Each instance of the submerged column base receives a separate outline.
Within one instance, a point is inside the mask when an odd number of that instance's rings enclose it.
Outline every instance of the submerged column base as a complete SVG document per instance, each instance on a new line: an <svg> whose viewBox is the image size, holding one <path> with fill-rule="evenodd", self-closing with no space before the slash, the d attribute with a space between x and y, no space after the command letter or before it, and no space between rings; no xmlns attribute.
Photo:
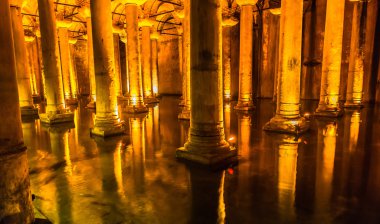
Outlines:
<svg viewBox="0 0 380 224"><path fill-rule="evenodd" d="M349 101L345 103L344 106L346 108L359 109L364 107L364 104L357 102L349 102Z"/></svg>
<svg viewBox="0 0 380 224"><path fill-rule="evenodd" d="M52 111L42 114L39 115L40 119L41 122L47 124L52 125L60 123L73 122L74 120L74 115L72 112L65 110L61 111L56 111L52 112Z"/></svg>
<svg viewBox="0 0 380 224"><path fill-rule="evenodd" d="M266 131L270 131L282 133L297 134L301 134L307 131L308 130L310 125L304 117L292 118L286 118L282 116L278 115L274 116L269 122L264 125L263 129Z"/></svg>
<svg viewBox="0 0 380 224"><path fill-rule="evenodd" d="M67 98L69 99L65 99L66 106L67 105L77 105L78 104L78 100L75 98Z"/></svg>
<svg viewBox="0 0 380 224"><path fill-rule="evenodd" d="M190 110L186 108L184 108L178 116L178 119L181 120L190 120Z"/></svg>
<svg viewBox="0 0 380 224"><path fill-rule="evenodd" d="M144 105L134 106L136 105L130 105L126 106L123 110L123 112L125 112L131 114L147 113L149 111L147 107Z"/></svg>
<svg viewBox="0 0 380 224"><path fill-rule="evenodd" d="M95 122L95 127L90 129L90 134L93 135L103 137L103 138L113 136L119 135L123 135L125 130L125 129L122 124L118 123L116 123L113 121L109 121L105 120L107 121Z"/></svg>
<svg viewBox="0 0 380 224"><path fill-rule="evenodd" d="M176 152L176 156L177 158L197 163L204 165L212 165L228 163L235 162L237 161L237 152L236 148L228 145L229 144L225 145L213 147L195 147L188 143L186 143L184 147L178 148Z"/></svg>
<svg viewBox="0 0 380 224"><path fill-rule="evenodd" d="M144 98L144 102L148 104L154 104L159 102L159 100L155 97L146 97L148 98Z"/></svg>
<svg viewBox="0 0 380 224"><path fill-rule="evenodd" d="M238 101L237 105L233 108L236 110L243 111L250 111L255 109L255 107L253 103L253 101L247 101L241 102L243 101Z"/></svg>
<svg viewBox="0 0 380 224"><path fill-rule="evenodd" d="M323 104L319 104L318 108L317 108L315 113L314 114L315 116L328 117L339 117L343 115L343 110L340 109L342 108L336 107L330 107L330 109L327 105Z"/></svg>
<svg viewBox="0 0 380 224"><path fill-rule="evenodd" d="M36 108L33 106L28 106L26 107L22 107L20 108L21 112L22 119L23 118L39 117L38 116L38 108Z"/></svg>

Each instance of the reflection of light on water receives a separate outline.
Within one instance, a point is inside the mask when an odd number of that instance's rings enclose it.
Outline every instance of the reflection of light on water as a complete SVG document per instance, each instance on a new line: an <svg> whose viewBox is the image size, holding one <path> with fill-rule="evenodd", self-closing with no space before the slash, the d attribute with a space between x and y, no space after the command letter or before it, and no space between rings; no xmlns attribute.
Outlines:
<svg viewBox="0 0 380 224"><path fill-rule="evenodd" d="M218 220L217 222L221 224L224 223L225 223L225 219L226 215L225 210L224 193L224 185L225 175L225 171L222 172L221 183L218 190L219 195L218 212Z"/></svg>
<svg viewBox="0 0 380 224"><path fill-rule="evenodd" d="M118 192L122 198L123 197L124 197L123 177L122 174L122 164L121 155L122 143L120 142L117 146L117 147L114 153L114 168L115 176L118 188Z"/></svg>
<svg viewBox="0 0 380 224"><path fill-rule="evenodd" d="M64 158L66 162L65 172L72 176L72 173L73 169L71 160L69 144L69 134L68 132L64 134L64 153L65 157Z"/></svg>
<svg viewBox="0 0 380 224"><path fill-rule="evenodd" d="M357 142L358 140L360 125L361 122L360 117L360 112L356 111L352 114L351 118L350 129L350 134L349 151L351 152L356 149Z"/></svg>

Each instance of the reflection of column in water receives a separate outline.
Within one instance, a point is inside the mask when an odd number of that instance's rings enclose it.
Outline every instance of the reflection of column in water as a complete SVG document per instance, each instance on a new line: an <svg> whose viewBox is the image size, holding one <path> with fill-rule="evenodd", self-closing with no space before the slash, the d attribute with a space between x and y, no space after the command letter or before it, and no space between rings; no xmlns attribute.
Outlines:
<svg viewBox="0 0 380 224"><path fill-rule="evenodd" d="M294 205L295 197L296 182L298 147L299 141L293 139L295 137L285 136L279 144L278 157L278 200L279 212L281 220L289 222L291 221L294 222L296 217Z"/></svg>
<svg viewBox="0 0 380 224"><path fill-rule="evenodd" d="M135 186L135 190L140 193L144 192L144 182L145 174L144 176L145 168L145 137L144 135L145 131L144 122L145 118L129 118L130 126L130 132L132 147L132 173L134 180Z"/></svg>
<svg viewBox="0 0 380 224"><path fill-rule="evenodd" d="M50 140L51 148L52 152L56 158L58 164L63 162L64 168L64 173L61 173L61 170L55 170L57 177L53 180L55 184L56 197L55 201L57 202L56 215L60 223L69 223L73 222L72 205L72 199L71 188L69 178L70 180L71 170L70 150L68 146L68 136L67 129L58 129L50 130Z"/></svg>
<svg viewBox="0 0 380 224"><path fill-rule="evenodd" d="M225 103L224 108L224 119L225 135L227 140L230 140L231 136L230 137L231 120L231 104L229 103Z"/></svg>
<svg viewBox="0 0 380 224"><path fill-rule="evenodd" d="M349 148L349 152L351 153L355 151L356 151L356 147L358 140L360 125L361 120L360 119L360 111L353 111L352 114L350 122L350 129Z"/></svg>
<svg viewBox="0 0 380 224"><path fill-rule="evenodd" d="M160 142L159 121L159 105L156 105L153 109L153 124L154 138L153 142L155 149L155 153L157 157L157 154L160 154L159 152L161 152ZM161 154L162 155L162 152Z"/></svg>
<svg viewBox="0 0 380 224"><path fill-rule="evenodd" d="M125 194L124 196L123 178L122 167L123 169L122 162L122 158L121 153L122 147L123 145L121 141L117 144L117 145L113 155L114 159L114 171L118 189L118 192L121 198L124 198Z"/></svg>
<svg viewBox="0 0 380 224"><path fill-rule="evenodd" d="M142 134L146 136L146 141L147 146L146 151L146 158L149 159L153 159L154 157L154 152L153 135L154 135L153 130L153 108L149 108L149 112L147 116L145 121L146 127L146 131Z"/></svg>
<svg viewBox="0 0 380 224"><path fill-rule="evenodd" d="M226 213L225 214L224 191L224 185L225 171L214 172L194 167L189 167L190 175L191 186L192 196L192 213L190 223L225 223L225 219Z"/></svg>
<svg viewBox="0 0 380 224"><path fill-rule="evenodd" d="M244 161L249 159L249 153L251 138L251 116L247 114L239 113L238 116L238 123L239 121L238 128L238 147L239 155L243 157Z"/></svg>
<svg viewBox="0 0 380 224"><path fill-rule="evenodd" d="M332 192L332 186L334 166L336 146L337 126L336 122L321 122L318 126L318 142L316 170L315 199L316 215L318 216L318 220L322 221L324 223L333 221L329 216L330 204Z"/></svg>

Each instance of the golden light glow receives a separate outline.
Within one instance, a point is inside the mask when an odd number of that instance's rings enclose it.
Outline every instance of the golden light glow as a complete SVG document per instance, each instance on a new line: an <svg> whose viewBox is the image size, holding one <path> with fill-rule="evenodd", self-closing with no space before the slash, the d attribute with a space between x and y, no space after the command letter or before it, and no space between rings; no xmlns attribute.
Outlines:
<svg viewBox="0 0 380 224"><path fill-rule="evenodd" d="M222 224L226 223L225 222L226 213L225 209L224 194L224 189L225 175L225 171L222 172L221 183L218 190L219 195L218 212L218 218L217 223Z"/></svg>
<svg viewBox="0 0 380 224"><path fill-rule="evenodd" d="M352 114L350 122L350 135L349 146L349 150L350 152L354 152L356 149L357 144L359 135L360 125L361 121L360 114L359 110L352 113Z"/></svg>

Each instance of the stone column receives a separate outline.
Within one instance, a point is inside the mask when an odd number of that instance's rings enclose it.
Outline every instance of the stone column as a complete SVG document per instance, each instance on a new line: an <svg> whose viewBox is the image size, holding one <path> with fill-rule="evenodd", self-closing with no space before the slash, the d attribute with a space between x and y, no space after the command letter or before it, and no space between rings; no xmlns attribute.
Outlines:
<svg viewBox="0 0 380 224"><path fill-rule="evenodd" d="M142 79L140 57L138 30L138 7L144 3L145 3L145 0L122 0L125 4L126 18L127 45L128 52L127 56L128 64L129 82L130 88L130 100L129 104L126 108L126 113L144 113L149 112L144 102L143 96Z"/></svg>
<svg viewBox="0 0 380 224"><path fill-rule="evenodd" d="M210 165L218 163L226 162L234 158L237 154L235 149L229 145L225 138L223 125L222 80L221 47L222 22L221 13L221 0L191 0L191 33L191 94L191 108L190 131L189 138L185 146L177 150L176 154L178 158L189 160L206 165Z"/></svg>
<svg viewBox="0 0 380 224"><path fill-rule="evenodd" d="M42 123L52 124L66 122L73 122L74 114L66 110L64 102L62 77L60 63L58 41L56 29L56 21L54 7L54 0L38 0L38 4L40 23L41 40L44 68L45 84L47 104L46 109L46 113L40 115L40 119Z"/></svg>
<svg viewBox="0 0 380 224"><path fill-rule="evenodd" d="M64 97L67 105L72 105L77 104L77 100L73 97L71 82L70 77L71 73L70 62L70 52L69 37L68 28L72 25L71 21L63 20L58 19L57 22L58 34L59 48L60 54L61 68L63 80Z"/></svg>
<svg viewBox="0 0 380 224"><path fill-rule="evenodd" d="M125 49L124 47L125 53L125 64L124 64L120 66L125 66L125 75L122 74L121 81L122 91L124 98L125 99L129 99L129 81L128 64L128 59L127 61L128 56L127 41L127 37L126 32L124 29L120 37L120 39L125 45Z"/></svg>
<svg viewBox="0 0 380 224"><path fill-rule="evenodd" d="M253 10L255 3L256 5L257 0L237 0L237 3L241 6L240 25L240 48L239 71L239 97L237 105L235 106L235 110L245 110L245 111L254 109L253 101L252 82L252 65L253 33Z"/></svg>
<svg viewBox="0 0 380 224"><path fill-rule="evenodd" d="M365 36L366 24L366 7L367 3L356 0L351 0L352 4L354 4L353 9L352 21L351 40L350 46L349 67L347 84L346 101L344 107L351 108L359 108L363 107L363 87L364 65L365 51L364 53L366 34Z"/></svg>
<svg viewBox="0 0 380 224"><path fill-rule="evenodd" d="M33 103L35 103L39 101L38 97L39 98L38 94L39 94L37 87L37 76L35 66L34 60L35 61L34 57L33 44L34 46L35 37L33 36L25 35L25 39L27 62L27 73L31 74L30 75L30 82L32 97Z"/></svg>
<svg viewBox="0 0 380 224"><path fill-rule="evenodd" d="M18 6L13 6L13 4L11 8L12 28L14 41L14 45L16 62L17 76L17 80L19 96L19 101L21 109L21 115L24 117L33 117L38 115L38 109L34 107L33 103L31 87L30 80L30 74L27 69L27 60L26 47L24 33L23 24L22 26L21 4Z"/></svg>
<svg viewBox="0 0 380 224"><path fill-rule="evenodd" d="M342 115L342 111L339 105L340 76L342 56L342 49L343 31L344 17L345 1L328 0L327 3L326 16L324 40L321 83L320 100L315 115L321 116L336 117Z"/></svg>
<svg viewBox="0 0 380 224"><path fill-rule="evenodd" d="M151 40L152 54L151 60L152 78L152 83L153 95L155 98L158 94L158 40L160 36L158 32L153 32L150 36Z"/></svg>
<svg viewBox="0 0 380 224"><path fill-rule="evenodd" d="M77 40L78 39L72 38L70 39L69 40L69 54L70 72L70 83L72 95L73 99L77 102L78 94L78 88L77 73L76 69L74 53L75 49L74 45L76 44Z"/></svg>
<svg viewBox="0 0 380 224"><path fill-rule="evenodd" d="M96 88L96 97L97 101L96 110L96 116L94 126L91 130L91 134L103 137L122 134L124 133L124 129L119 121L117 102L117 90L116 86L120 83L115 82L114 53L111 10L111 2L108 0L93 0L91 3L91 15L97 15L91 17L92 23L92 30L94 53Z"/></svg>
<svg viewBox="0 0 380 224"><path fill-rule="evenodd" d="M184 1L184 16L182 20L183 22L182 27L183 25L183 37L182 35L183 43L183 51L182 49L183 60L182 64L183 68L182 69L183 75L185 82L184 107L183 107L181 112L178 117L179 119L188 120L190 119L191 99L191 86L190 81L191 83L190 70L190 64L191 58L190 54L191 44L191 11L190 13L191 7L191 2L190 0L188 1Z"/></svg>
<svg viewBox="0 0 380 224"><path fill-rule="evenodd" d="M277 82L279 74L279 69L281 62L279 56L279 50L277 46L278 46L279 42L279 31L276 29L277 30L275 34L276 34L274 38L277 43L276 45L275 43L276 48L275 53L275 57L274 70L273 68L275 75L274 73L273 94L273 101L277 101L277 90L278 92L277 86ZM273 8L271 9L270 10L271 14L276 16L277 17L276 20L276 27L280 27L281 8Z"/></svg>
<svg viewBox="0 0 380 224"><path fill-rule="evenodd" d="M186 91L186 78L184 75L184 70L183 72L184 65L183 67L184 61L183 51L184 49L183 32L183 28L182 26L178 26L177 28L178 40L178 44L179 62L179 69L182 80L182 93L181 100L179 104L180 106L184 106L185 105ZM183 18L181 21L183 22Z"/></svg>
<svg viewBox="0 0 380 224"><path fill-rule="evenodd" d="M119 34L122 32L122 28L116 27L118 26L113 25L113 38L114 54L115 62L114 60L115 68L114 80L115 82L115 90L118 98L120 98L123 96L122 91L121 81L121 77L120 50L119 42L120 40Z"/></svg>
<svg viewBox="0 0 380 224"><path fill-rule="evenodd" d="M90 102L88 103L87 108L94 109L96 106L96 92L95 71L94 59L93 42L92 29L91 12L89 6L86 6L81 8L81 12L86 19L87 37L87 43L88 63L88 69L90 85L90 89L91 93L90 94Z"/></svg>
<svg viewBox="0 0 380 224"><path fill-rule="evenodd" d="M238 22L239 21L231 16L224 18L222 23L223 27L222 40L223 41L222 46L223 53L222 57L223 71L223 95L224 101L230 101L231 99L231 27L235 26Z"/></svg>
<svg viewBox="0 0 380 224"><path fill-rule="evenodd" d="M271 131L299 134L308 130L309 125L304 118L300 116L300 86L301 64L302 29L303 1L284 0L281 3L280 41L279 48L279 53L280 71L278 75L278 80L277 85L278 91L276 115L264 126L264 130Z"/></svg>
<svg viewBox="0 0 380 224"><path fill-rule="evenodd" d="M17 86L17 73L14 49L15 45L12 36L12 27L9 0L2 0L0 3L0 13L1 17L0 22L0 50L1 48L0 59L0 115L3 119L0 128L0 171L1 175L0 182L0 219L2 223L34 223L34 213L31 198L28 163L26 149L23 142L23 138L21 122L21 116ZM19 10L12 5L12 11Z"/></svg>
<svg viewBox="0 0 380 224"><path fill-rule="evenodd" d="M151 45L150 34L150 30L153 25L152 21L148 19L144 19L139 21L139 27L140 25L142 31L141 48L142 69L144 96L144 102L149 103L154 103L158 101L153 97L152 84L151 62L152 55L151 52L152 48Z"/></svg>

